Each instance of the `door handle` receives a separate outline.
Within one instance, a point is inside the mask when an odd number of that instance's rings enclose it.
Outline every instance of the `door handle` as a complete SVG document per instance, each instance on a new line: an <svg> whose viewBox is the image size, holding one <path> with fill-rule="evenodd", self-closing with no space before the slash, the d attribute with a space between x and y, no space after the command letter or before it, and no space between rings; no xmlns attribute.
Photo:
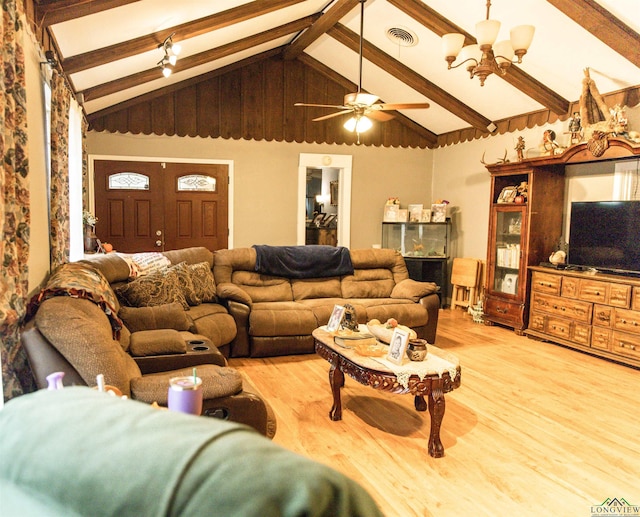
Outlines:
<svg viewBox="0 0 640 517"><path fill-rule="evenodd" d="M158 247L162 246L162 242L161 240L157 240L156 242L155 240L155 245Z"/></svg>

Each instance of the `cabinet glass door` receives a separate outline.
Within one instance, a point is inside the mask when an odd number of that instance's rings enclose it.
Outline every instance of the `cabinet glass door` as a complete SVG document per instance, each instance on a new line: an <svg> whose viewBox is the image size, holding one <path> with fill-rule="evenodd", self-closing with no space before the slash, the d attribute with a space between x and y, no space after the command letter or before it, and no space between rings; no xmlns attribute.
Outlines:
<svg viewBox="0 0 640 517"><path fill-rule="evenodd" d="M517 295L521 278L522 236L524 231L523 224L524 209L508 210L497 209L495 215L495 249L492 290L496 293L501 293L509 295Z"/></svg>

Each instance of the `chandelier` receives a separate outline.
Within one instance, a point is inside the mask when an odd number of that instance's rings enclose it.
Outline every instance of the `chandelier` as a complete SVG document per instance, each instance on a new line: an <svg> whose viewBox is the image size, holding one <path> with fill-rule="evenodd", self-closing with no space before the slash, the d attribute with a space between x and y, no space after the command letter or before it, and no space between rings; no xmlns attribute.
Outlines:
<svg viewBox="0 0 640 517"><path fill-rule="evenodd" d="M175 33L173 33L165 39L157 48L164 50L164 56L157 64L161 69L164 77L168 77L171 75L173 67L177 61L177 57L181 50L181 46L177 43L173 43L172 39Z"/></svg>
<svg viewBox="0 0 640 517"><path fill-rule="evenodd" d="M451 33L443 35L442 40L443 53L448 64L448 69L456 68L466 63L470 78L478 76L482 87L486 77L493 73L505 74L512 63L521 63L531 43L536 28L531 25L522 25L514 27L510 32L510 40L495 42L501 25L499 21L489 19L489 14L491 2L487 0L486 9L486 19L477 23L476 28L477 44L463 46L466 35L458 33ZM459 58L457 65L452 64ZM517 61L512 61L515 54Z"/></svg>

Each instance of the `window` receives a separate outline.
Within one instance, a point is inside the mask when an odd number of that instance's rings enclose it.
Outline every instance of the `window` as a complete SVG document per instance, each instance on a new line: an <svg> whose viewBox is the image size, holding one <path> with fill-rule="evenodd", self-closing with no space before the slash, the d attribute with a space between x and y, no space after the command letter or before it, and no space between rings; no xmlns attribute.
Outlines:
<svg viewBox="0 0 640 517"><path fill-rule="evenodd" d="M111 190L149 190L149 177L145 175L133 172L122 172L116 174L110 175L108 179L108 188Z"/></svg>
<svg viewBox="0 0 640 517"><path fill-rule="evenodd" d="M195 174L178 177L177 184L178 191L199 191L216 192L216 178L210 176Z"/></svg>

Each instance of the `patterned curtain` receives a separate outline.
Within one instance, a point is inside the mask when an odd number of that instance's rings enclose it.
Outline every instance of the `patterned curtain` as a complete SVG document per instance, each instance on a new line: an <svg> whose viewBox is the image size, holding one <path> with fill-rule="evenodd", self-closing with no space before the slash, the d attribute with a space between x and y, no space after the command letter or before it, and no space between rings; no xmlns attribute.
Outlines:
<svg viewBox="0 0 640 517"><path fill-rule="evenodd" d="M88 124L87 120L84 116L82 119L82 190L83 210L89 211L90 204L89 195L89 182L87 140Z"/></svg>
<svg viewBox="0 0 640 517"><path fill-rule="evenodd" d="M61 74L54 70L51 81L51 172L50 195L50 210L51 214L50 227L51 250L50 255L50 266L52 271L59 265L68 262L70 246L69 217L69 173L68 148L70 97L70 92Z"/></svg>
<svg viewBox="0 0 640 517"><path fill-rule="evenodd" d="M27 364L26 355L20 344L19 327L25 315L28 291L28 271L30 215L30 197L28 172L27 137L27 117L24 51L22 43L24 34L22 0L3 0L3 8L0 23L0 32L2 36L2 49L0 68L0 152L3 160L0 166L0 227L3 231L0 243L0 257L2 264L0 271L0 353L2 360L3 394L6 400L34 389L33 380Z"/></svg>

